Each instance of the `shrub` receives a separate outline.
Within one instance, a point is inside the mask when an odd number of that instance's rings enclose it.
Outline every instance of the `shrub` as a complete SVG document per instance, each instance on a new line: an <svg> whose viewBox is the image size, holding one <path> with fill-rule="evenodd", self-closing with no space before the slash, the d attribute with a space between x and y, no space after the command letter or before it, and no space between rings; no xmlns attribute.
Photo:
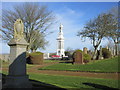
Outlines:
<svg viewBox="0 0 120 90"><path fill-rule="evenodd" d="M110 58L111 56L111 52L106 48L102 48L102 54L104 58Z"/></svg>
<svg viewBox="0 0 120 90"><path fill-rule="evenodd" d="M91 56L88 54L83 53L83 62L85 63L87 63L91 60Z"/></svg>
<svg viewBox="0 0 120 90"><path fill-rule="evenodd" d="M72 58L73 53L70 51L65 51L65 56L68 56L67 58L65 57L64 61L65 60L71 60Z"/></svg>
<svg viewBox="0 0 120 90"><path fill-rule="evenodd" d="M27 61L25 61L29 64L42 64L43 62L43 53L39 52L32 52L34 53L30 53L29 56L28 58L27 56Z"/></svg>
<svg viewBox="0 0 120 90"><path fill-rule="evenodd" d="M74 52L79 51L82 53L83 53L83 51L79 49Z"/></svg>
<svg viewBox="0 0 120 90"><path fill-rule="evenodd" d="M42 55L44 53L40 52L35 52L28 54L32 56L38 55Z"/></svg>
<svg viewBox="0 0 120 90"><path fill-rule="evenodd" d="M82 54L84 55L83 58L84 61L88 61L88 63L91 59L91 56L88 54Z"/></svg>

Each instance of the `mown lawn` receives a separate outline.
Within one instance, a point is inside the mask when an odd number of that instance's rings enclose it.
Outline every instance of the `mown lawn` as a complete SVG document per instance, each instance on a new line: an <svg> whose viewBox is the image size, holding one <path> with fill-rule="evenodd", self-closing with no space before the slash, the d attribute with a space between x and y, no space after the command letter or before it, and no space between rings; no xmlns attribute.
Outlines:
<svg viewBox="0 0 120 90"><path fill-rule="evenodd" d="M56 62L60 62L60 60L44 60L44 63Z"/></svg>
<svg viewBox="0 0 120 90"><path fill-rule="evenodd" d="M120 72L118 68L118 57L115 57L115 58L100 60L96 60L98 61L91 62L87 64L79 65L75 65L71 63L61 63L49 66L38 69L41 70L61 70L76 71L83 71L98 72Z"/></svg>
<svg viewBox="0 0 120 90"><path fill-rule="evenodd" d="M9 62L6 62L0 61L0 65L2 65L2 68L8 68L9 66ZM45 60L42 62L46 63L57 62L61 62L58 60ZM30 68L35 66L36 65L30 64L26 64L27 68Z"/></svg>
<svg viewBox="0 0 120 90"><path fill-rule="evenodd" d="M94 88L91 86L86 85L83 83L88 83L96 85L101 85L101 89L103 85L104 86L105 86L113 88L118 88L118 81L116 80L104 79L90 78L77 77L71 76L59 76L51 75L37 74L30 74L30 79L36 80L39 81L50 84L55 85L59 87L66 88Z"/></svg>
<svg viewBox="0 0 120 90"><path fill-rule="evenodd" d="M1 61L2 68L9 68L9 62L5 62ZM34 66L35 65L30 64L26 64L27 68L30 68Z"/></svg>
<svg viewBox="0 0 120 90"><path fill-rule="evenodd" d="M96 90L98 87L99 89L102 88L118 88L118 80L106 79L90 78L83 77L69 76L52 75L41 74L29 73L29 78L33 80L39 81L44 83L54 85L61 88L66 88L70 89L74 88L78 89L76 88L95 88L96 86ZM5 70L3 73L6 74Z"/></svg>
<svg viewBox="0 0 120 90"><path fill-rule="evenodd" d="M0 61L2 66L0 67L4 68L8 68L9 67L9 63L7 62Z"/></svg>

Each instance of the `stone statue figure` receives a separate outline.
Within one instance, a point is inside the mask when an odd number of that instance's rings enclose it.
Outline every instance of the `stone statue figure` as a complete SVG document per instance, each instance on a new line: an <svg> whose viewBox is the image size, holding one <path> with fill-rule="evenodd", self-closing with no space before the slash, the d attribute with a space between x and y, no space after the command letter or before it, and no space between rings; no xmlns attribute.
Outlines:
<svg viewBox="0 0 120 90"><path fill-rule="evenodd" d="M16 41L22 40L20 39L23 38L24 27L23 23L21 19L17 19L14 24L14 39L16 39Z"/></svg>

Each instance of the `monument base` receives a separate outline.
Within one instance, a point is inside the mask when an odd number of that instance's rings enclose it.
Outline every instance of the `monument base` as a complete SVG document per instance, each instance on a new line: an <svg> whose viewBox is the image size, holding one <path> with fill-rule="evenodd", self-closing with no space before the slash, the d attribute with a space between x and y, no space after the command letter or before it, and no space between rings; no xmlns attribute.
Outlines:
<svg viewBox="0 0 120 90"><path fill-rule="evenodd" d="M28 78L28 75L22 75L18 76L12 75L7 75L6 80L6 84L2 87L5 88L32 88L32 84L30 82Z"/></svg>

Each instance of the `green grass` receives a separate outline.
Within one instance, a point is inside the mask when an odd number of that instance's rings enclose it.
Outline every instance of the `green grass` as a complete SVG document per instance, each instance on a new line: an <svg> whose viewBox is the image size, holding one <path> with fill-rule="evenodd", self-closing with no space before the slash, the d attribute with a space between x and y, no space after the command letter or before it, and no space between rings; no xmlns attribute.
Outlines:
<svg viewBox="0 0 120 90"><path fill-rule="evenodd" d="M76 65L69 63L61 63L49 66L41 68L39 69L42 70L61 70L76 71L85 71L98 72L120 72L120 71L118 71L118 57L115 57L115 58L100 60L98 60L94 62L91 62L87 64L80 65Z"/></svg>
<svg viewBox="0 0 120 90"><path fill-rule="evenodd" d="M2 68L8 68L9 66L9 62L2 62L1 66L2 64ZM27 68L30 68L34 66L35 65L30 64L26 64Z"/></svg>
<svg viewBox="0 0 120 90"><path fill-rule="evenodd" d="M30 64L26 64L26 65L27 68L31 68L35 66L36 65Z"/></svg>
<svg viewBox="0 0 120 90"><path fill-rule="evenodd" d="M2 68L8 68L9 67L9 63L7 62L5 62L1 61Z"/></svg>
<svg viewBox="0 0 120 90"><path fill-rule="evenodd" d="M2 66L2 68L8 68L9 67L9 63L7 62L1 62L0 66L1 64ZM44 60L44 63L56 62L60 62L59 61L55 60ZM27 68L31 68L37 65L30 64L26 64Z"/></svg>
<svg viewBox="0 0 120 90"><path fill-rule="evenodd" d="M59 76L51 75L37 74L30 74L30 78L36 80L46 83L58 86L58 87L67 88L93 88L93 87L82 84L85 83L92 83L106 86L114 88L118 88L118 81L116 80L104 79L90 78L77 77L71 76Z"/></svg>
<svg viewBox="0 0 120 90"><path fill-rule="evenodd" d="M60 60L44 60L45 63L56 62L60 62Z"/></svg>
<svg viewBox="0 0 120 90"><path fill-rule="evenodd" d="M2 73L6 75L8 75L8 71L6 71L2 70Z"/></svg>
<svg viewBox="0 0 120 90"><path fill-rule="evenodd" d="M36 73L32 74L34 73L29 73L29 77L30 79L46 83L47 84L49 84L57 86L63 88L94 88L94 87L83 84L85 83L89 83L99 85L105 86L113 88L118 88L118 82L117 80L107 79L90 78L81 77L71 76L67 76L53 75L39 74L34 74ZM6 74L6 72L2 72L5 74Z"/></svg>

